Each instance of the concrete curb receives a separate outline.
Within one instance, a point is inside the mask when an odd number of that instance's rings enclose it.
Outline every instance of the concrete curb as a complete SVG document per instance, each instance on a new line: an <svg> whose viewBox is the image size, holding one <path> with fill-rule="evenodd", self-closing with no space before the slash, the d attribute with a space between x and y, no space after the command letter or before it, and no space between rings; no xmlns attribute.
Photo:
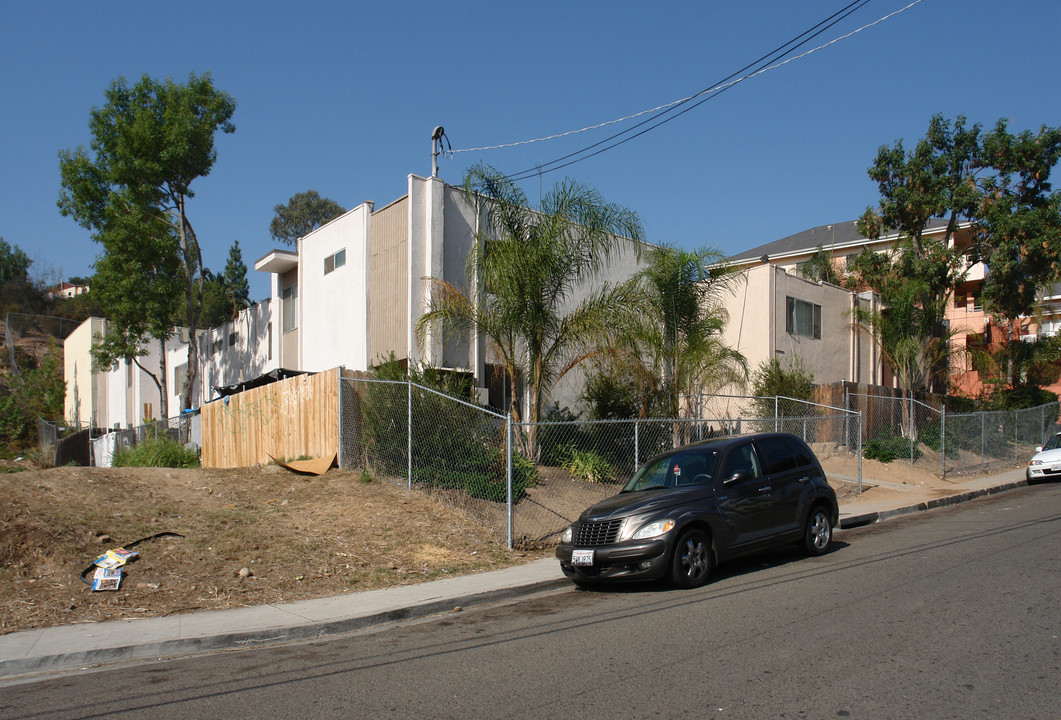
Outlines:
<svg viewBox="0 0 1061 720"><path fill-rule="evenodd" d="M275 627L247 631L99 648L91 650L0 661L0 678L23 677L63 670L85 669L101 665L149 659L174 658L200 653L325 638L339 635L390 622L412 619L452 611L456 608L507 600L570 585L566 577L521 584L509 587L451 597L339 620L314 622L284 627Z"/></svg>
<svg viewBox="0 0 1061 720"><path fill-rule="evenodd" d="M1029 485L1025 479L994 486L965 492L907 506L841 518L839 525L840 529L851 529L864 526L889 519L915 513L953 505Z"/></svg>

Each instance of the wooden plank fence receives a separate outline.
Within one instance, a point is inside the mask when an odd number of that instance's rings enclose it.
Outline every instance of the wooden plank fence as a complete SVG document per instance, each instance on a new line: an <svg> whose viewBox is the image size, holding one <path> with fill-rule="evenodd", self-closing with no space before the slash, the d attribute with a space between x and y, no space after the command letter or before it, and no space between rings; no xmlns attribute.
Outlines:
<svg viewBox="0 0 1061 720"><path fill-rule="evenodd" d="M270 457L290 460L300 457L321 458L338 451L339 443L339 367L311 375L301 375L249 390L206 404L201 408L202 424L202 466L218 468L251 466L270 462Z"/></svg>

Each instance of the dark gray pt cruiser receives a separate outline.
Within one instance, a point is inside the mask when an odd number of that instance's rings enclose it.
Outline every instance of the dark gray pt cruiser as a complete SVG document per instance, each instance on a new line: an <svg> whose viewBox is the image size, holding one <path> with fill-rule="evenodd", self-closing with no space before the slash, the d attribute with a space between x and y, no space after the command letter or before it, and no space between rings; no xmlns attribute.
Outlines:
<svg viewBox="0 0 1061 720"><path fill-rule="evenodd" d="M706 583L712 568L719 562L777 545L796 543L810 556L827 552L838 517L837 498L812 450L799 438L783 432L719 438L677 449L653 458L639 469L619 494L585 509L577 521L563 532L555 554L565 575L578 584L667 578L676 586L690 588Z"/></svg>

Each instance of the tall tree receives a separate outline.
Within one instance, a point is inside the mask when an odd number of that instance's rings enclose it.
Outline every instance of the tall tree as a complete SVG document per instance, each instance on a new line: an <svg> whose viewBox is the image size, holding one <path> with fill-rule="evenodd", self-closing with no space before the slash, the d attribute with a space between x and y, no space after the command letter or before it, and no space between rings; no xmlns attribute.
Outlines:
<svg viewBox="0 0 1061 720"><path fill-rule="evenodd" d="M190 408L198 373L199 349L197 335L203 298L202 255L199 241L187 213L187 201L195 195L190 184L211 171L216 158L215 139L217 132L234 133L231 117L235 110L235 100L214 87L210 74L192 75L185 84L155 80L146 75L131 89L123 78L114 82L106 92L106 105L90 111L91 151L82 147L60 153L61 182L59 209L93 232L93 238L103 245L105 254L122 251L131 241L130 219L144 224L143 241L169 244L180 261L184 290L185 323L189 332L187 378L181 390L181 409Z"/></svg>
<svg viewBox="0 0 1061 720"><path fill-rule="evenodd" d="M308 190L291 197L287 204L279 204L274 207L275 215L270 224L270 235L274 240L291 245L295 244L300 238L345 212L344 208L333 200L321 197L316 190Z"/></svg>
<svg viewBox="0 0 1061 720"><path fill-rule="evenodd" d="M1061 156L1061 129L1044 127L1036 134L1026 131L1013 136L1002 119L986 134L979 124L968 126L964 115L951 122L936 114L931 120L925 137L907 154L900 140L892 147L881 147L869 174L878 184L882 195L878 208L868 208L859 222L859 230L868 237L878 237L888 229L900 232L894 268L877 269L876 277L885 280L895 272L917 288L916 303L923 318L916 328L929 325L929 337L939 342L949 334L943 317L955 285L964 278L968 263L953 243L961 222L970 223L974 241L968 261L984 260L989 270L980 294L985 306L1010 331L1004 343L1016 339L1011 327L1019 316L1033 313L1037 292L1044 284L1057 281L1061 254L1061 195L1050 194L1049 173ZM935 217L947 220L945 233L929 241L923 232ZM885 302L906 302L905 288L892 299L884 297Z"/></svg>
<svg viewBox="0 0 1061 720"><path fill-rule="evenodd" d="M29 258L17 245L12 247L0 236L0 284L15 280L26 281L28 270L32 262Z"/></svg>
<svg viewBox="0 0 1061 720"><path fill-rule="evenodd" d="M569 306L572 291L595 276L624 246L639 254L643 233L637 213L604 200L597 191L572 181L561 182L544 196L536 210L530 208L525 195L516 184L487 166L477 166L469 172L464 183L467 195L474 203L485 202L488 220L468 258L467 277L478 280L472 293L440 279L430 279L432 295L428 311L417 322L421 340L440 322L446 332L466 332L475 327L480 337L485 337L504 366L511 391L510 412L515 420L521 421L521 389L526 391L526 420L533 423L541 419L543 406L556 383L570 370L597 351L592 340L600 336L613 301L612 288L605 286L577 305ZM535 430L531 428L527 450L531 458L537 455Z"/></svg>
<svg viewBox="0 0 1061 720"><path fill-rule="evenodd" d="M684 250L661 246L648 250L646 266L627 282L623 289L625 305L618 307L612 326L614 347L631 360L642 385L666 399L662 409L671 419L681 417L681 397L708 388L716 389L732 382L743 383L747 378L746 360L739 352L726 346L720 335L728 318L724 305L725 295L741 277L716 250Z"/></svg>
<svg viewBox="0 0 1061 720"><path fill-rule="evenodd" d="M232 304L232 320L242 310L249 306L249 285L247 277L247 267L242 259L242 255L238 240L236 240L230 248L223 274L228 293Z"/></svg>
<svg viewBox="0 0 1061 720"><path fill-rule="evenodd" d="M94 339L92 354L96 369L111 370L123 359L132 362L151 378L159 393L159 408L162 419L169 416L169 392L166 368L166 346L179 320L179 300L183 285L182 266L173 237L175 230L156 213L141 215L132 207L129 212L117 220L109 230L105 244L107 251L96 258L92 292L108 320L104 335ZM150 353L145 338L156 338L159 343L158 367L154 368L144 364L143 359Z"/></svg>

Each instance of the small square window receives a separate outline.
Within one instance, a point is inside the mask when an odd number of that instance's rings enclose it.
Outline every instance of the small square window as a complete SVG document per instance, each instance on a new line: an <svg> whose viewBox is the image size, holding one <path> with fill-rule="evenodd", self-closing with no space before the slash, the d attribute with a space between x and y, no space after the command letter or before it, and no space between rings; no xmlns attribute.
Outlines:
<svg viewBox="0 0 1061 720"><path fill-rule="evenodd" d="M324 274L326 275L345 265L345 248L329 256L324 259Z"/></svg>

